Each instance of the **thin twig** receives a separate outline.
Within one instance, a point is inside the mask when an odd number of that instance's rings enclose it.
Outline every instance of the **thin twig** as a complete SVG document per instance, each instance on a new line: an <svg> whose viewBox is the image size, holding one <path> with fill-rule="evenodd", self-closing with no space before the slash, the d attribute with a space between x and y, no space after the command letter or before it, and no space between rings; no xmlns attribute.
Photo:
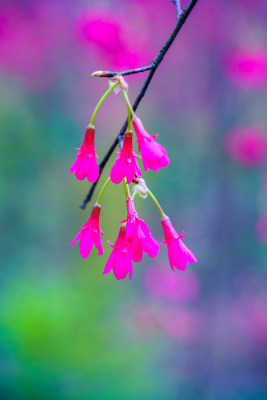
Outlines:
<svg viewBox="0 0 267 400"><path fill-rule="evenodd" d="M178 18L182 11L181 8L180 4L180 0L172 0L172 1L174 4L176 8L177 18Z"/></svg>
<svg viewBox="0 0 267 400"><path fill-rule="evenodd" d="M133 109L135 112L137 108L142 99L145 95L148 87L156 71L175 39L198 0L191 0L188 5L183 11L179 12L179 14L176 25L170 36L165 44L162 48L149 66L142 68L120 72L116 72L106 71L107 75L102 76L110 77L117 75L127 75L145 71L150 70L149 74L142 87L137 97L134 102ZM125 131L127 127L127 118L124 124L119 133L103 158L99 165L99 176L97 181L93 183L87 195L80 205L80 208L85 209L86 205L90 201L92 197L103 170L110 157L118 144L119 144L121 148ZM175 2L176 8L177 10L177 2ZM96 76L100 76L102 75L94 75Z"/></svg>

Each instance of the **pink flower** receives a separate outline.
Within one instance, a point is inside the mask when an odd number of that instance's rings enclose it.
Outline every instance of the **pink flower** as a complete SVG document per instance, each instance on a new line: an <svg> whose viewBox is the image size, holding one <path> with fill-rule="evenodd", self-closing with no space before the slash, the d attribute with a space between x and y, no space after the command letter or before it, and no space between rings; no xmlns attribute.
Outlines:
<svg viewBox="0 0 267 400"><path fill-rule="evenodd" d="M168 166L170 161L167 154L166 149L154 140L158 135L151 136L144 128L142 123L140 119L135 116L132 120L135 131L137 136L137 140L139 147L139 151L141 152L143 161L144 168L145 172L149 168L157 172L160 168Z"/></svg>
<svg viewBox="0 0 267 400"><path fill-rule="evenodd" d="M148 227L144 221L140 219L135 209L134 202L132 198L128 197L126 202L127 204L127 218L126 233L126 237L132 245L131 250L131 256L134 262L139 262L142 258L142 253L144 252L152 257L156 257L159 251L159 245L157 241L152 237L150 231Z"/></svg>
<svg viewBox="0 0 267 400"><path fill-rule="evenodd" d="M173 227L169 218L166 215L161 221L164 232L165 240L162 244L166 242L168 249L168 255L171 267L174 271L174 267L181 270L185 270L187 262L191 263L198 262L194 255L186 246L181 239L184 235L184 232L179 236Z"/></svg>
<svg viewBox="0 0 267 400"><path fill-rule="evenodd" d="M70 169L70 173L76 171L75 174L78 180L83 180L86 176L89 182L96 182L98 178L99 174L99 169L98 165L96 161L96 157L98 158L95 152L94 139L94 135L95 131L94 127L90 126L86 129L84 141L79 149L78 147L79 152L77 153L77 157L74 163Z"/></svg>
<svg viewBox="0 0 267 400"><path fill-rule="evenodd" d="M134 179L136 174L140 176L141 172L139 167L135 159L137 157L141 158L134 153L132 142L132 132L126 132L125 134L123 146L121 150L118 154L119 154L115 161L115 163L111 169L110 175L111 181L117 184L122 181L125 176L128 184Z"/></svg>
<svg viewBox="0 0 267 400"><path fill-rule="evenodd" d="M79 246L80 248L80 252L81 256L85 258L88 257L94 244L98 250L98 255L103 255L103 248L100 233L103 235L103 233L99 225L99 217L101 209L101 206L96 204L93 208L92 213L88 221L81 227L82 229L70 244L71 247L77 240L80 240Z"/></svg>
<svg viewBox="0 0 267 400"><path fill-rule="evenodd" d="M118 237L114 245L112 245L109 243L113 250L110 256L104 269L103 274L107 274L113 269L114 276L119 280L124 279L127 275L129 271L129 280L132 276L132 263L130 255L130 244L126 237L126 229L123 225L120 229Z"/></svg>
<svg viewBox="0 0 267 400"><path fill-rule="evenodd" d="M250 126L252 127L246 127L240 128L236 127L227 132L224 139L224 142L227 153L229 154L231 158L240 163L247 166L257 166L263 164L267 157L267 136L265 132L256 127Z"/></svg>

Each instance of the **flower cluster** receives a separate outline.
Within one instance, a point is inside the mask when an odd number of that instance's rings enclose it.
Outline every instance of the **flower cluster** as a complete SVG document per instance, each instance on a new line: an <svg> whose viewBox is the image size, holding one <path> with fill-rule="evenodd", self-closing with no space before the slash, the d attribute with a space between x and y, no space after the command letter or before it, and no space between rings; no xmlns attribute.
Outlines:
<svg viewBox="0 0 267 400"><path fill-rule="evenodd" d="M137 193L146 198L148 194L156 205L160 213L165 240L162 244L166 244L171 268L176 268L182 270L186 268L187 263L193 263L197 261L195 257L181 239L184 235L184 231L180 236L175 230L170 220L166 215L155 197L147 186L145 180L141 178L141 171L136 159L141 157L145 172L149 169L156 171L163 167L167 167L170 161L165 148L156 141L157 135L151 136L145 129L141 121L135 114L130 103L127 92L127 85L121 76L116 76L112 81L108 90L100 100L94 112L90 123L86 130L84 141L79 149L75 162L70 169L70 173L75 172L77 179L82 180L86 178L91 182L97 182L99 175L99 169L96 159L94 140L95 129L94 120L100 106L109 93L115 89L123 92L126 101L128 112L128 126L124 136L123 144L111 169L110 174L99 195L88 221L82 226L81 230L70 244L70 246L79 240L80 252L81 256L85 258L89 255L94 244L98 250L98 254L103 255L103 248L101 238L102 232L99 221L101 208L100 201L106 186L111 182L116 184L123 183L125 191L127 216L125 220L121 221L118 237L114 245L107 241L113 249L104 268L103 274L108 274L112 269L116 279L124 279L128 274L131 280L133 270L132 263L140 262L144 253L153 258L157 256L160 249L159 243L152 235L148 226L139 216L135 208L134 198ZM136 134L140 155L135 154L133 146L133 139L132 124ZM130 183L134 184L132 194L129 187Z"/></svg>

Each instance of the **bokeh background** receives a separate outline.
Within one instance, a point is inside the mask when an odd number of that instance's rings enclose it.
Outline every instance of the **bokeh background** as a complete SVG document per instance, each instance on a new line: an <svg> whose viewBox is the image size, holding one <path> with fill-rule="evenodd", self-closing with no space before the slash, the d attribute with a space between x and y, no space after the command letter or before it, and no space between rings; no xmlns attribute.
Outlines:
<svg viewBox="0 0 267 400"><path fill-rule="evenodd" d="M144 177L159 199L177 230L186 232L184 240L198 258L198 263L187 267L187 271L170 270L166 249L162 246L157 260L146 256L141 263L135 264L133 278L117 281L112 274L103 276L102 272L111 250L106 241L115 242L120 221L125 218L124 192L121 185L107 188L102 201L101 226L104 232L104 255L98 258L96 250L85 260L80 257L78 245L68 248L69 243L89 217L92 204L83 212L78 206L89 188L88 182L78 182L69 171L96 103L108 86L107 80L92 78L91 73L96 70L121 70L149 64L164 43L175 24L175 8L170 0L74 0L0 0L0 20L1 234L0 343L0 398L4 400L155 399L259 400L267 397L266 376L267 309L266 282L267 248L267 96L267 49L266 45L267 5L266 0L200 0L156 74L137 112L150 134L160 133L160 142L167 148L171 161L168 169L146 173ZM102 157L118 132L127 113L123 98L112 95L105 102L96 119L96 151ZM137 210L159 242L164 240L158 213L150 199L135 198ZM128 77L130 100L134 100L147 74ZM103 183L114 160L114 155L101 179Z"/></svg>

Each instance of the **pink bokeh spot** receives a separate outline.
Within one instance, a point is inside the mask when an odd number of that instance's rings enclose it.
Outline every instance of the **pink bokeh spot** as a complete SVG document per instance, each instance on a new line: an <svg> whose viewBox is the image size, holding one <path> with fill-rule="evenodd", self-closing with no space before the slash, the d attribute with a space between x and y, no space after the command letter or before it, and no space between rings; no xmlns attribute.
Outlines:
<svg viewBox="0 0 267 400"><path fill-rule="evenodd" d="M105 58L105 65L110 68L118 68L118 69L127 67L134 68L143 64L149 57L146 44L142 39L138 40L138 32L134 31L128 23L127 25L123 18L118 17L115 13L102 10L83 14L79 17L76 24L78 35L85 45L89 45L92 46L100 57Z"/></svg>
<svg viewBox="0 0 267 400"><path fill-rule="evenodd" d="M241 86L249 88L259 88L267 86L267 51L264 49L236 49L227 55L226 60L226 71L232 81Z"/></svg>
<svg viewBox="0 0 267 400"><path fill-rule="evenodd" d="M252 167L262 165L266 161L267 155L267 133L261 129L252 126L250 127L235 127L227 132L224 138L224 143L226 151L231 158L236 161L246 166Z"/></svg>
<svg viewBox="0 0 267 400"><path fill-rule="evenodd" d="M54 54L63 54L62 50L68 48L68 53L70 50L70 25L64 7L58 7L51 2L48 6L47 2L38 2L28 9L21 8L17 6L13 6L11 1L9 5L1 7L0 13L0 68L17 78L29 89L33 91L41 91L49 89L54 82L61 70L57 65L59 59ZM60 61L65 62L61 58Z"/></svg>
<svg viewBox="0 0 267 400"><path fill-rule="evenodd" d="M175 274L170 270L160 266L150 266L147 270L145 274L144 283L146 290L152 295L158 298L163 299L167 299L177 301L182 303L185 302L189 302L193 300L198 296L200 289L200 285L199 280L197 276L193 271L189 270L183 272L179 274Z"/></svg>

